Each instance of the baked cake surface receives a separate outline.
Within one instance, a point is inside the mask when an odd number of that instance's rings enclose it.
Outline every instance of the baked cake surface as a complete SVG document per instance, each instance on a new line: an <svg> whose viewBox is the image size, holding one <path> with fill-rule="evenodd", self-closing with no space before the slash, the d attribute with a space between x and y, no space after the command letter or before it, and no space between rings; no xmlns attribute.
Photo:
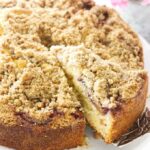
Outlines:
<svg viewBox="0 0 150 150"><path fill-rule="evenodd" d="M21 1L19 0L15 2L18 8L27 9L30 11L25 10L22 12L15 11L18 13L15 15L11 12L9 18L12 21L8 23L13 27L14 31L13 25L15 25L15 33L19 25L24 32L23 26L30 23L30 30L24 31L26 32L35 31L36 27L40 26L45 36L51 38L47 38L49 44L54 45L62 45L60 44L69 45L80 45L82 42L88 48L92 49L96 53L102 58L107 60L116 61L128 68L139 68L143 67L143 56L142 47L136 34L130 28L120 17L116 11L105 6L99 6L95 5L92 1L88 0L60 0L56 1L50 0L39 0ZM21 20L19 24L18 19L25 21L23 23ZM13 21L11 19L11 16L14 16ZM32 11L34 7L37 10ZM33 25L36 26L33 31ZM39 24L43 24L42 28ZM41 14L40 8L43 12ZM88 8L85 6L89 5ZM23 15L26 13L27 15ZM23 4L25 5L18 5Z"/></svg>
<svg viewBox="0 0 150 150"><path fill-rule="evenodd" d="M143 51L142 47L137 35L130 28L120 17L116 11L105 6L98 6L91 0L12 0L6 1L2 0L0 3L0 52L1 62L0 67L1 73L0 79L1 83L0 88L1 106L0 125L0 144L18 149L50 149L59 150L78 146L83 144L83 140L85 123L80 104L82 104L84 114L91 127L98 132L107 143L111 143L119 137L130 128L144 109L147 92L147 74L144 70Z"/></svg>
<svg viewBox="0 0 150 150"><path fill-rule="evenodd" d="M14 7L18 6L16 7L32 8L39 8L37 7L44 8L53 8L66 9L70 8L74 10L79 9L85 8L83 9L89 9L93 6L95 5L94 1L88 0L56 0L58 1L54 0L12 0L4 1L6 0L1 0L0 5L1 8L9 8Z"/></svg>
<svg viewBox="0 0 150 150"><path fill-rule="evenodd" d="M36 54L30 51L27 51L24 53L20 51L17 51L10 55L1 54L0 73L1 84L0 89L1 100L0 105L0 122L1 130L0 143L17 149L60 149L68 148L83 144L84 130L85 123L82 113L80 104L73 90L69 85L67 79L58 62L55 56L47 54ZM69 137L68 142L63 143L64 136ZM73 143L72 137L76 137ZM10 141L6 138L9 136ZM8 129L6 133L4 129ZM60 134L60 138L56 137ZM74 135L76 132L77 136ZM40 139L42 141L39 143Z"/></svg>

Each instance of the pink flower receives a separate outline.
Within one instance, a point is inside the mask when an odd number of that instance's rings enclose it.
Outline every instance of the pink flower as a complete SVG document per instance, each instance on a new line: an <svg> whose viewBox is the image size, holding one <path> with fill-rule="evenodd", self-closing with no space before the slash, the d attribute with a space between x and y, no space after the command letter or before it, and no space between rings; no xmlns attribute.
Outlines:
<svg viewBox="0 0 150 150"><path fill-rule="evenodd" d="M128 0L111 0L112 5L117 6L124 7L128 5Z"/></svg>
<svg viewBox="0 0 150 150"><path fill-rule="evenodd" d="M150 4L150 0L143 0L142 3L143 5L147 5Z"/></svg>
<svg viewBox="0 0 150 150"><path fill-rule="evenodd" d="M117 6L124 7L128 5L128 0L111 0L111 2L113 6ZM143 5L147 5L150 4L150 0L143 0L141 4Z"/></svg>

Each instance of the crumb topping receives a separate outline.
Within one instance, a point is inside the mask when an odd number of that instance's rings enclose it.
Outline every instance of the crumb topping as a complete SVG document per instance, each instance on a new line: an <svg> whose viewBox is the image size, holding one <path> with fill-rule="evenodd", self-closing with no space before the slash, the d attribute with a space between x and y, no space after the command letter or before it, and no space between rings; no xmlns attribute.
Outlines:
<svg viewBox="0 0 150 150"><path fill-rule="evenodd" d="M9 105L15 106L15 110L18 114L20 112L29 114L30 117L33 118L39 122L48 119L55 109L57 109L64 114L66 110L71 113L75 112L77 107L80 107L80 105L72 88L68 84L67 78L65 76L57 60L53 55L41 54L35 54L30 51L23 53L19 51L10 56L1 54L0 57L1 57L0 70L0 80L1 84L0 89L0 93L1 101L3 101Z"/></svg>
<svg viewBox="0 0 150 150"><path fill-rule="evenodd" d="M93 6L90 10L86 10L80 9L76 12L72 11L71 7L69 6L65 9L59 9L59 7L50 8L46 9L40 8L36 8L36 10L32 8L28 9L22 8L14 8L6 11L4 10L5 25L6 34L9 38L12 37L12 42L16 43L16 33L21 37L27 38L30 41L31 36L37 41L38 45L40 44L46 47L50 47L53 45L62 45L60 44L69 45L79 45L83 43L86 47L90 49L97 54L104 60L110 60L121 64L125 68L135 69L139 68L139 69L143 68L143 59L142 48L136 35L127 25L123 22L115 11L103 6ZM64 4L70 3L70 1L65 1Z"/></svg>
<svg viewBox="0 0 150 150"><path fill-rule="evenodd" d="M127 101L136 96L142 86L144 81L143 77L146 74L143 70L143 58L142 47L137 36L119 16L115 11L104 6L97 6L90 0L15 0L10 0L6 1L2 0L0 3L0 74L0 96L3 102L7 105L14 106L17 113L24 113L29 114L29 118L33 118L38 122L46 121L50 115L58 109L60 114L63 112L68 112L73 113L80 105L73 90L68 83L69 82L62 69L56 57L52 53L55 51L59 52L59 61L63 63L63 66L67 66L66 70L70 73L86 92L88 98L95 102L101 107L114 108L123 101ZM56 45L66 45L58 47L50 48Z"/></svg>
<svg viewBox="0 0 150 150"><path fill-rule="evenodd" d="M75 10L78 9L82 9L82 8L86 9L90 9L91 7L95 5L95 3L93 1L89 0L56 0L58 1L54 0L8 0L10 1L9 4L17 5L17 6L25 8L39 8L37 7L44 8L51 8L53 7L61 9L66 9L71 8ZM8 3L9 2L3 2L0 4L4 5L9 6Z"/></svg>
<svg viewBox="0 0 150 150"><path fill-rule="evenodd" d="M1 0L0 3L0 8L7 8L16 6L17 2L17 0Z"/></svg>
<svg viewBox="0 0 150 150"><path fill-rule="evenodd" d="M146 72L142 70L133 70L131 71L123 70L120 65L104 60L100 58L91 51L83 46L74 47L74 46L70 47L56 46L58 47L53 47L51 48L53 52L57 53L58 57L60 61L65 67L69 75L73 76L73 79L80 84L80 87L85 90L86 94L87 97L98 104L99 105L105 108L105 107L110 109L115 107L120 103L124 101L127 101L135 97L139 90L141 89L144 82L144 75L146 75Z"/></svg>

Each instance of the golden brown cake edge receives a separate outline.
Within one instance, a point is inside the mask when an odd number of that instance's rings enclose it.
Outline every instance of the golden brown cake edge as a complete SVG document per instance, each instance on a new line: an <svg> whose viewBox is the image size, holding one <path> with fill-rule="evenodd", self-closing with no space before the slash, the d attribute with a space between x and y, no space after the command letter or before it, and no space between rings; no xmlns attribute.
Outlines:
<svg viewBox="0 0 150 150"><path fill-rule="evenodd" d="M145 107L147 95L148 85L148 76L145 76L145 82L139 92L130 102L123 104L121 110L113 114L112 113L112 118L113 122L111 126L111 129L107 136L106 135L105 139L104 139L106 143L111 143L120 138L120 136L127 132L133 125L135 121L136 121L143 111Z"/></svg>
<svg viewBox="0 0 150 150"><path fill-rule="evenodd" d="M17 150L43 150L41 149L50 150L60 150L72 148L83 145L84 143L85 121L81 116L81 118L74 120L76 121L71 122L69 126L64 127L60 128L51 128L51 126L49 123L45 125L41 125L31 124L22 119L21 118L20 122L24 122L22 125L18 124L12 126L0 125L0 145L6 146L9 147L14 148Z"/></svg>

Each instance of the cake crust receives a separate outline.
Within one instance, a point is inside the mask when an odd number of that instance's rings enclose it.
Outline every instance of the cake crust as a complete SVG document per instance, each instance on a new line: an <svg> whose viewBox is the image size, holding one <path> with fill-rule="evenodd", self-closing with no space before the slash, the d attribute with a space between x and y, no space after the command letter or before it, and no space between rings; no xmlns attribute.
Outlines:
<svg viewBox="0 0 150 150"><path fill-rule="evenodd" d="M71 126L65 126L67 127L52 129L50 123L44 125L40 125L32 124L20 118L18 118L20 123L22 122L24 124L17 124L12 126L0 125L0 145L6 146L11 148L15 148L17 150L43 150L41 149L50 150L62 150L67 148L67 149L75 147L80 144L80 146L84 144L84 136L85 122L83 118L81 117L81 118L76 120L69 125Z"/></svg>
<svg viewBox="0 0 150 150"><path fill-rule="evenodd" d="M121 134L122 135L130 129L141 114L144 110L146 102L148 86L148 76L145 76L145 81L142 87L134 98L129 101L129 102L122 105L122 109L117 112L117 111L114 113L112 113L112 123L110 132L106 135L105 140L106 143L111 143L120 138Z"/></svg>

